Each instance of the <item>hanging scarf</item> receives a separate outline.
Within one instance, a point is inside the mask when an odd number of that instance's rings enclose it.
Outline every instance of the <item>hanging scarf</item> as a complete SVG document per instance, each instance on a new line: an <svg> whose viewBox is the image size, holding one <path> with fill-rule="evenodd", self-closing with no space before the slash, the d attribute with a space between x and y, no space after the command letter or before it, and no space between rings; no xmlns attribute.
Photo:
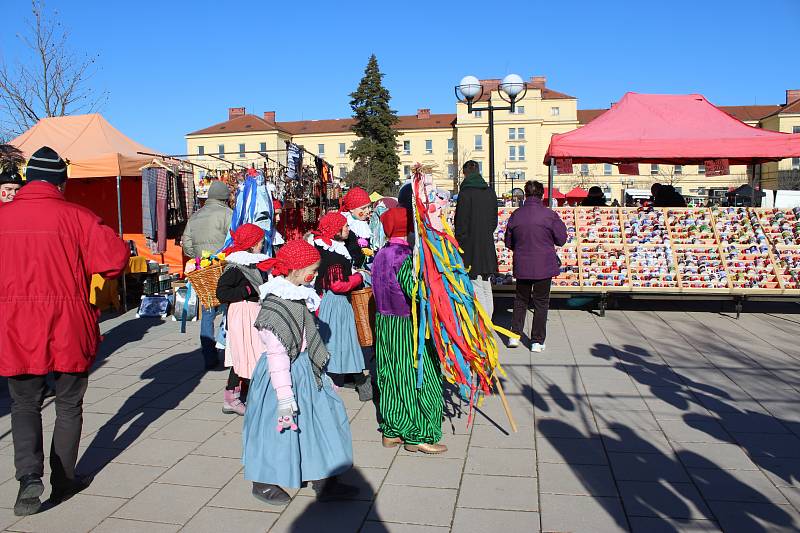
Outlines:
<svg viewBox="0 0 800 533"><path fill-rule="evenodd" d="M261 310L253 326L260 330L267 330L274 334L285 348L292 364L301 353L304 336L307 343L306 351L309 355L316 384L318 389L322 389L322 376L330 356L320 336L313 317L302 300L294 300L286 299L270 293L261 303Z"/></svg>
<svg viewBox="0 0 800 533"><path fill-rule="evenodd" d="M274 228L274 214L272 198L269 188L265 183L262 171L257 171L256 176L247 176L243 182L239 184L236 197L236 203L231 221L230 231L234 232L242 225L246 223L252 223L264 230L264 253L272 256L272 243ZM222 248L228 248L234 243L230 233Z"/></svg>

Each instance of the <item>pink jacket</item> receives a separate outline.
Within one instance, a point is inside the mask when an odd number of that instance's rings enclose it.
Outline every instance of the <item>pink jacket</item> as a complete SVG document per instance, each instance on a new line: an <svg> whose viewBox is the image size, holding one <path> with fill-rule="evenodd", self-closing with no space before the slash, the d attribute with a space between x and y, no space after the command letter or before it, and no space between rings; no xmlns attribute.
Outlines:
<svg viewBox="0 0 800 533"><path fill-rule="evenodd" d="M266 356L268 359L270 378L278 400L294 398L290 369L291 365L287 350L276 336L270 331L265 329L258 332L264 345ZM306 340L304 335L301 348L301 352L306 350Z"/></svg>

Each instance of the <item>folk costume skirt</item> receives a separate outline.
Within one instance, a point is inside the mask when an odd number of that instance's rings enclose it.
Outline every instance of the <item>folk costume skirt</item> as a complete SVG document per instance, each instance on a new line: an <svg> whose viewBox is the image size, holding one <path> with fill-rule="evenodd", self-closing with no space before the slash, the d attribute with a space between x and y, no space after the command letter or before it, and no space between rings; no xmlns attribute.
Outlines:
<svg viewBox="0 0 800 533"><path fill-rule="evenodd" d="M241 301L228 305L227 320L227 331L225 351L225 367L234 367L234 371L240 378L250 379L257 364L264 350L263 344L259 336L258 331L253 325L260 311L261 307L258 302Z"/></svg>
<svg viewBox="0 0 800 533"><path fill-rule="evenodd" d="M326 375L322 374L323 388L318 388L307 352L302 352L291 365L292 387L299 410L295 417L299 431L287 430L277 432L278 402L276 393L270 382L268 360L266 356L260 358L253 373L248 395L247 409L244 418L242 459L245 479L256 482L279 485L288 488L299 488L302 482L323 479L340 474L350 469L353 462L352 439L348 417L343 403L334 390L332 380Z"/></svg>
<svg viewBox="0 0 800 533"><path fill-rule="evenodd" d="M346 296L327 291L323 296L318 315L320 335L330 354L327 372L334 374L349 374L360 373L366 368L362 349L359 343L355 323L354 313L350 301Z"/></svg>

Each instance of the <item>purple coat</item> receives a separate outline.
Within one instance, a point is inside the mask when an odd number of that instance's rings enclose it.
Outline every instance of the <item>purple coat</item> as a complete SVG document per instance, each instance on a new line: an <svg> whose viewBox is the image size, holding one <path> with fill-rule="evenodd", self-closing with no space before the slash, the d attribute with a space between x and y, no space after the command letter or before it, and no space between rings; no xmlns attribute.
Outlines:
<svg viewBox="0 0 800 533"><path fill-rule="evenodd" d="M505 237L505 246L514 252L513 261L513 274L516 279L536 280L556 277L560 272L560 264L555 247L564 245L567 239L567 232L565 224L555 212L543 205L540 199L532 197L525 200L524 205L513 213L508 221Z"/></svg>
<svg viewBox="0 0 800 533"><path fill-rule="evenodd" d="M410 301L403 291L397 279L397 275L404 261L411 253L410 247L406 244L396 244L391 242L376 254L372 267L372 286L377 312L386 316L394 316L407 317L411 316Z"/></svg>

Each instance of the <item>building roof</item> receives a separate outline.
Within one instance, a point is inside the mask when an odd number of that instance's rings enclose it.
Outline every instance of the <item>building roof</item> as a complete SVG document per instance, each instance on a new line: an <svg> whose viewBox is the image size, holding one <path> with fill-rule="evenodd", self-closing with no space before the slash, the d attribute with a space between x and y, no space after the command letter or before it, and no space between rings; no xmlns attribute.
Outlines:
<svg viewBox="0 0 800 533"><path fill-rule="evenodd" d="M210 135L232 133L245 133L253 131L267 131L282 130L282 128L275 124L267 121L260 117L250 114L246 114L218 123L206 128L189 133L188 135Z"/></svg>
<svg viewBox="0 0 800 533"><path fill-rule="evenodd" d="M349 133L355 121L351 118L345 119L315 120L284 122L277 123L281 128L295 135L331 133ZM456 114L430 114L429 116L420 118L416 115L404 115L398 116L398 121L394 128L401 130L430 129L452 127L456 118Z"/></svg>
<svg viewBox="0 0 800 533"><path fill-rule="evenodd" d="M743 122L757 122L762 119L778 112L784 113L789 108L795 106L797 107L796 111L788 111L800 113L800 106L797 102L788 106L774 105L716 106L721 110ZM584 125L589 123L604 113L608 109L588 109L582 110L578 109L577 114L579 123Z"/></svg>
<svg viewBox="0 0 800 533"><path fill-rule="evenodd" d="M528 84L529 89L537 89L541 90L541 97L543 100L564 99L575 99L575 97L546 87L545 84L546 80L542 77L539 76L537 80L532 79ZM484 92L478 101L488 101L491 91L498 91L502 80L498 79L485 79L480 81L484 88Z"/></svg>

